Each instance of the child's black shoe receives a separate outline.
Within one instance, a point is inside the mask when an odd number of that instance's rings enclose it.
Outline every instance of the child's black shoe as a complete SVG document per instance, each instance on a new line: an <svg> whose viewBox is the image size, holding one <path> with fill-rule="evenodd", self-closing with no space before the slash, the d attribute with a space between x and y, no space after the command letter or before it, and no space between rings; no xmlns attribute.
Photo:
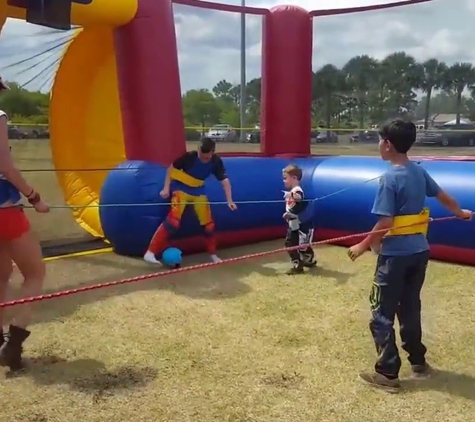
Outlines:
<svg viewBox="0 0 475 422"><path fill-rule="evenodd" d="M286 272L287 275L291 275L302 274L304 271L304 264L300 261L294 261L294 266Z"/></svg>
<svg viewBox="0 0 475 422"><path fill-rule="evenodd" d="M317 261L315 260L313 260L309 262L304 262L303 265L304 267L309 268L313 268L317 266Z"/></svg>

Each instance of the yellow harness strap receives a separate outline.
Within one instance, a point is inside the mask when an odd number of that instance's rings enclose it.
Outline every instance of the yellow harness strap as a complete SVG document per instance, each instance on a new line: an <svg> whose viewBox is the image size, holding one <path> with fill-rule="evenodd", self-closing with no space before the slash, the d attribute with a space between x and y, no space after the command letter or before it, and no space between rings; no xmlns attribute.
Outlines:
<svg viewBox="0 0 475 422"><path fill-rule="evenodd" d="M396 216L393 221L394 226L385 236L394 236L407 235L420 234L427 235L428 227L430 219L430 212L429 208L424 208L420 214Z"/></svg>
<svg viewBox="0 0 475 422"><path fill-rule="evenodd" d="M175 168L173 168L170 173L170 175L171 179L182 183L186 185L187 186L196 188L204 186L204 181L191 176L183 171Z"/></svg>

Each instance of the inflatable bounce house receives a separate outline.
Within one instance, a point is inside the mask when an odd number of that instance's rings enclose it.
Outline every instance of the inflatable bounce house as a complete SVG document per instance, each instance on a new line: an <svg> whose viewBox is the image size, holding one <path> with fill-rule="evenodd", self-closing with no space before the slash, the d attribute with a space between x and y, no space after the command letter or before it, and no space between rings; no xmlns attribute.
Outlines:
<svg viewBox="0 0 475 422"><path fill-rule="evenodd" d="M66 201L74 210L76 221L92 235L106 238L117 253L134 256L142 255L153 233L169 210L159 196L167 166L186 150L173 10L173 3L263 16L261 119L261 152L254 154L222 154L233 188L234 199L239 205L238 211L231 213L225 203L221 187L217 181L209 180L206 185L217 227L219 247L223 247L283 237L284 233L281 169L293 161L304 169L303 185L308 197L314 199L311 208L318 238L325 239L370 230L375 221L370 212L379 177L385 170L386 164L376 157L312 156L310 152L313 18L325 15L359 12L397 6L408 6L430 0L409 0L376 6L308 12L296 6L280 6L271 10L227 5L195 0L0 0L0 25L8 16L51 27L69 29L72 23L81 26L65 51L52 89L50 122L51 144L55 167L63 170L57 173ZM431 224L428 235L434 258L454 262L475 264L475 223L448 221ZM475 163L469 158L437 158L421 157L420 162L442 186L454 195L465 208L475 209ZM198 236L199 228L192 215L185 217L176 244L187 253L205 249ZM448 215L436 202L428 201L432 218Z"/></svg>

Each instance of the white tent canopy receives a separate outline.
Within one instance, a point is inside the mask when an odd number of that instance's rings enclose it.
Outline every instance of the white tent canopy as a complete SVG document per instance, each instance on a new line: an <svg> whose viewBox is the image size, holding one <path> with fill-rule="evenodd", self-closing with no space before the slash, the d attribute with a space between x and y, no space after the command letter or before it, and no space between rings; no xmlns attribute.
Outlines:
<svg viewBox="0 0 475 422"><path fill-rule="evenodd" d="M460 119L460 124L472 124L472 123L469 119L463 118ZM444 124L443 126L448 125L453 125L457 124L456 119L455 119L445 123Z"/></svg>

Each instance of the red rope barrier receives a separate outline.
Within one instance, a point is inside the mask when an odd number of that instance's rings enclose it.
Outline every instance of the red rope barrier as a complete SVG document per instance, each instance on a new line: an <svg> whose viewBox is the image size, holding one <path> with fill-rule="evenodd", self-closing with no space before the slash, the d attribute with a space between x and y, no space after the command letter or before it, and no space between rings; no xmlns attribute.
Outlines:
<svg viewBox="0 0 475 422"><path fill-rule="evenodd" d="M298 249L308 245L298 245L300 246L289 248L282 248L270 251L263 252L245 255L239 257L226 259L220 262L211 262L159 272L108 282L72 289L57 292L49 294L44 294L32 297L0 303L0 308L6 308L14 306L57 298L104 288L148 280L154 278L162 277L215 266L238 262L250 259L263 257ZM314 242L308 246L334 243L358 237L363 237L367 236L371 233L385 233L391 229L381 229L383 230L365 232ZM429 222L454 220L458 218L453 216L429 219ZM410 228L421 223L397 227L399 228Z"/></svg>

